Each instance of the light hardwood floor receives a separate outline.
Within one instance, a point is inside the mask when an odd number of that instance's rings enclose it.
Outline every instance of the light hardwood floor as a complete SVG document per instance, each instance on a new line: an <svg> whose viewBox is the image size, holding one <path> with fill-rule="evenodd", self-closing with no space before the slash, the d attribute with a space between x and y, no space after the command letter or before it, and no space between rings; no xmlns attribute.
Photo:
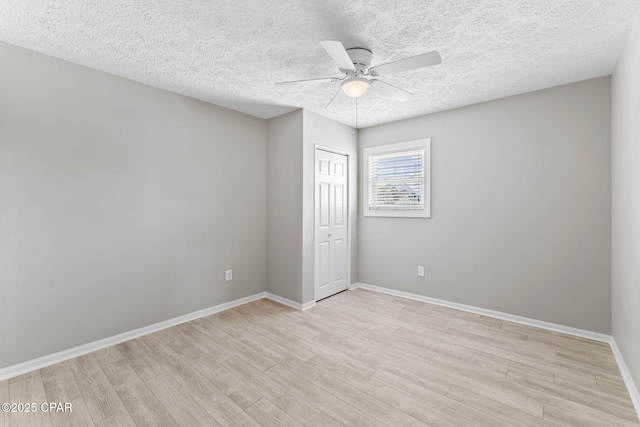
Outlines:
<svg viewBox="0 0 640 427"><path fill-rule="evenodd" d="M44 425L63 426L136 426L156 425L177 426L215 425L272 426L330 426L347 425L378 426L640 426L609 345L459 311L363 290L354 290L335 295L303 313L264 299L217 314L183 324L0 383L0 402L72 402L72 413L0 414L0 426Z"/></svg>

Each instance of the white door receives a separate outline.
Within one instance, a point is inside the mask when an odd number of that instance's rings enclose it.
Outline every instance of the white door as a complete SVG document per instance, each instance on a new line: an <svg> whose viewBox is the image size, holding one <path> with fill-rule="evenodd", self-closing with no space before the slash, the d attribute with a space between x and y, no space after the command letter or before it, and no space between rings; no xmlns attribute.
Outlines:
<svg viewBox="0 0 640 427"><path fill-rule="evenodd" d="M347 191L347 156L326 151L316 148L315 155L315 296L316 301L347 289L348 283L348 226Z"/></svg>

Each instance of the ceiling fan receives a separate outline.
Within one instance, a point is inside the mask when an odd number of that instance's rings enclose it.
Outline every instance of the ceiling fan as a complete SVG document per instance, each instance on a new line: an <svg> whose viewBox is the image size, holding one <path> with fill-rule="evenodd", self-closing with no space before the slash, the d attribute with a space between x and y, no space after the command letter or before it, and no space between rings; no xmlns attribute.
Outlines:
<svg viewBox="0 0 640 427"><path fill-rule="evenodd" d="M340 88L325 108L339 104L345 95L354 98L361 96L369 89L375 91L380 94L399 101L404 101L410 98L412 94L402 89L377 79L377 77L416 69L439 64L441 60L439 53L435 51L372 67L371 62L373 55L370 49L362 48L355 48L345 49L341 41L325 40L319 42L336 64L344 76L280 82L275 85L301 84L331 81L332 82L341 82Z"/></svg>

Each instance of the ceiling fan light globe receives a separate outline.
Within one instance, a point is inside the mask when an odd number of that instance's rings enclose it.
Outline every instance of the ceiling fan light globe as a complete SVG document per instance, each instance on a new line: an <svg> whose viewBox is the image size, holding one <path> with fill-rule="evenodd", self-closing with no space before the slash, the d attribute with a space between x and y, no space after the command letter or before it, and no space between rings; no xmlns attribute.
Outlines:
<svg viewBox="0 0 640 427"><path fill-rule="evenodd" d="M346 95L353 98L356 98L362 95L366 92L370 85L370 83L366 80L351 78L346 80L342 83L341 88Z"/></svg>

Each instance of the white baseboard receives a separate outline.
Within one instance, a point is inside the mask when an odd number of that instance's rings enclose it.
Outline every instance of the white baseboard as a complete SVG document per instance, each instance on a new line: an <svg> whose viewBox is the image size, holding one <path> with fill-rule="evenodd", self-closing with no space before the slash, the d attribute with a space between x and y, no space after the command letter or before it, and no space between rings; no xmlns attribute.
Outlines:
<svg viewBox="0 0 640 427"><path fill-rule="evenodd" d="M316 305L316 301L311 301L302 305L302 309L303 311L311 308L315 306Z"/></svg>
<svg viewBox="0 0 640 427"><path fill-rule="evenodd" d="M356 283L349 289L355 289L360 288L388 294L414 300L420 301L473 313L492 317L512 322L544 329L593 340L610 344L611 340L611 335L604 334L576 328L529 318L506 313L469 305L462 304L406 292L391 289L362 283Z"/></svg>
<svg viewBox="0 0 640 427"><path fill-rule="evenodd" d="M245 304L264 298L269 299L298 310L305 310L316 305L315 301L301 304L267 292L261 292L256 294L221 304L157 323L96 341L35 359L0 369L0 381L8 379L83 355L170 327L214 314Z"/></svg>
<svg viewBox="0 0 640 427"><path fill-rule="evenodd" d="M304 304L301 304L283 297L267 292L265 292L265 298L266 298L279 303L290 307L299 310L306 310L316 305L316 301L312 301Z"/></svg>
<svg viewBox="0 0 640 427"><path fill-rule="evenodd" d="M167 328L193 320L221 312L232 308L241 305L267 297L266 291L253 295L228 302L157 323L96 341L59 352L0 369L0 381L5 380L67 360L80 356Z"/></svg>
<svg viewBox="0 0 640 427"><path fill-rule="evenodd" d="M639 419L640 419L640 391L638 387L635 383L614 338L612 337L610 344L614 355L627 388Z"/></svg>

